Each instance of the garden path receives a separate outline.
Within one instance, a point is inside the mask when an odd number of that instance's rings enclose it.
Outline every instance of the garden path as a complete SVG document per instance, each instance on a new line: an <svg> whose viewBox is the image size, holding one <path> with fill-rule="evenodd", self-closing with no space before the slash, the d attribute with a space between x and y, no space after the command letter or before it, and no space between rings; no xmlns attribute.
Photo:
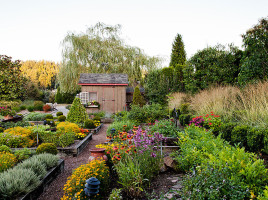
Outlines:
<svg viewBox="0 0 268 200"><path fill-rule="evenodd" d="M56 117L56 113L59 112L63 112L63 116L64 114L67 118L67 115L69 111L70 110L66 109L66 105L68 104L64 105L66 104L59 104L57 105L56 106L56 110L52 113L54 117L55 115Z"/></svg>
<svg viewBox="0 0 268 200"><path fill-rule="evenodd" d="M67 181L67 179L72 173L73 169L75 169L81 165L86 164L90 154L89 150L93 148L97 145L105 142L106 140L106 132L109 125L110 124L104 124L100 131L96 134L93 135L92 139L83 151L83 152L76 157L70 156L61 156L61 158L65 160L64 172L59 175L49 186L43 194L37 199L40 200L60 200L64 193L63 190L64 185Z"/></svg>

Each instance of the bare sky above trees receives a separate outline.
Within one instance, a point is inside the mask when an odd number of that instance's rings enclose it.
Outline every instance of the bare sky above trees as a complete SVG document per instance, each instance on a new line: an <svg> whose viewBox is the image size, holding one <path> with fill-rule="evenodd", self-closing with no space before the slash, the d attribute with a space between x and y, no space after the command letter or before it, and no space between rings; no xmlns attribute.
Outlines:
<svg viewBox="0 0 268 200"><path fill-rule="evenodd" d="M61 53L62 49L61 43L68 32L80 33L86 31L87 28L99 22L103 22L111 25L122 24L122 35L128 45L140 47L148 56L162 56L167 60L163 64L167 66L169 63L173 41L177 33L181 34L184 42L188 59L190 57L199 50L211 45L233 43L237 46L241 47L242 41L241 34L245 33L247 29L258 23L259 19L267 16L268 1L262 0L228 0L224 1L216 0L203 0L205 1L191 0L186 1L178 0L139 0L133 1L117 0L113 1L105 0L96 1L90 0L49 0L45 1L27 0L22 1L18 0L0 0L1 9L0 16L0 54L11 56L13 59L28 60L42 60L42 59L60 62L62 59Z"/></svg>

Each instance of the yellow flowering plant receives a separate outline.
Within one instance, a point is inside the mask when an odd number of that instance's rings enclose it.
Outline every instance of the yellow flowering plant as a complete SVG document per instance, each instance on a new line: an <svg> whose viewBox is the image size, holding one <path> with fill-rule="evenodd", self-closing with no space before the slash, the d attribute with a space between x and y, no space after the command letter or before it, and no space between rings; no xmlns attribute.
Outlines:
<svg viewBox="0 0 268 200"><path fill-rule="evenodd" d="M30 147L36 144L35 140L32 139L32 132L29 128L17 127L13 127L15 128L10 128L5 130L3 134L2 132L0 135L1 140L0 141L0 145L5 145L12 148L23 147Z"/></svg>
<svg viewBox="0 0 268 200"><path fill-rule="evenodd" d="M94 199L104 199L100 197L105 192L108 187L109 183L109 169L106 165L104 160L94 160L90 162L90 163L82 165L73 171L73 174L68 178L63 190L64 190L64 196L60 199L63 200L88 200L89 198L89 197L85 195L84 188L85 188L86 180L92 177L93 177L97 178L100 182L101 183L100 188L100 195L97 195ZM93 198L90 197L91 200Z"/></svg>
<svg viewBox="0 0 268 200"><path fill-rule="evenodd" d="M80 131L80 129L78 125L74 123L68 122L60 122L57 126L56 128L58 128L56 129L64 132L70 132L79 133Z"/></svg>
<svg viewBox="0 0 268 200"><path fill-rule="evenodd" d="M2 172L14 166L17 162L16 156L13 154L6 152L1 152L0 155L0 172Z"/></svg>

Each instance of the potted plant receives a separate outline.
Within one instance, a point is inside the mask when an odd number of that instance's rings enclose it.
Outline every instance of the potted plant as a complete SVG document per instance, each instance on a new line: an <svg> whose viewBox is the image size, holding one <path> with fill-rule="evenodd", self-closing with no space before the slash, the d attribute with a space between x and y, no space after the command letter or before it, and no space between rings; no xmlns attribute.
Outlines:
<svg viewBox="0 0 268 200"><path fill-rule="evenodd" d="M7 107L0 107L0 113L3 117L4 115L4 119L12 119L15 114L16 116L16 112L10 109L6 106Z"/></svg>

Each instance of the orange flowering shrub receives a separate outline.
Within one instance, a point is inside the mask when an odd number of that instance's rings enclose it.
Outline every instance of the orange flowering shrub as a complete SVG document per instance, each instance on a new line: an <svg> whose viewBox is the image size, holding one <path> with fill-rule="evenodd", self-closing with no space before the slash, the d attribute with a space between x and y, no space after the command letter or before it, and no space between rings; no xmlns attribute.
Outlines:
<svg viewBox="0 0 268 200"><path fill-rule="evenodd" d="M82 139L86 137L89 133L90 132L86 129L80 129L80 132L79 133L75 133L76 138L78 139Z"/></svg>
<svg viewBox="0 0 268 200"><path fill-rule="evenodd" d="M86 180L92 177L94 177L98 179L101 183L100 188L100 194L106 193L105 192L108 187L109 181L109 168L105 165L105 161L103 160L94 160L89 163L81 166L74 170L72 175L68 178L67 182L64 187L64 196L60 199L63 200L74 200L72 199L81 200L87 200L90 198L89 197L85 195L84 188L85 188ZM97 196L93 199L101 199L103 198Z"/></svg>
<svg viewBox="0 0 268 200"><path fill-rule="evenodd" d="M13 154L6 152L1 152L0 155L0 172L2 172L12 167L17 163L16 156Z"/></svg>

